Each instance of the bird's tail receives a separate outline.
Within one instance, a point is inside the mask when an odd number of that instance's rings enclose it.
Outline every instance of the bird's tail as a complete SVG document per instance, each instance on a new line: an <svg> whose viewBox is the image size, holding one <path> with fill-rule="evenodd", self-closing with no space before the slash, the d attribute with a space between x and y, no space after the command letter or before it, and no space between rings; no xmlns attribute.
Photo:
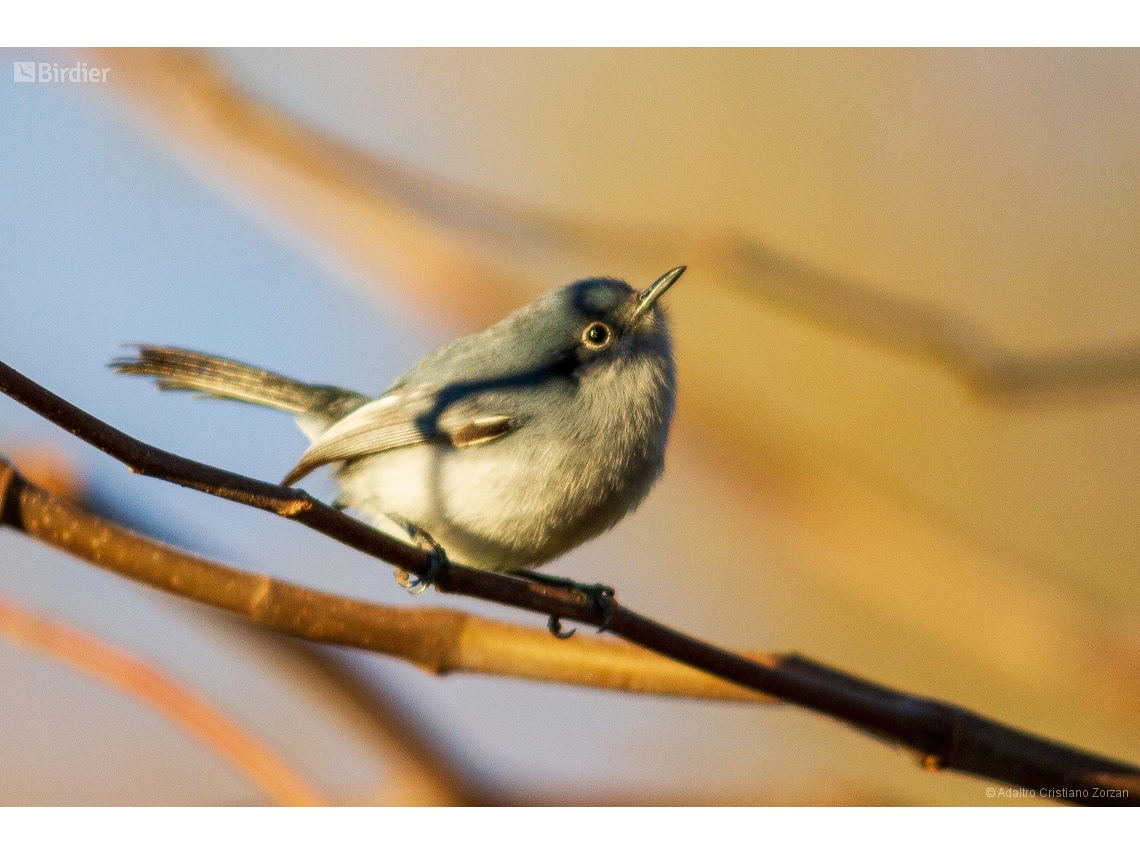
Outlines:
<svg viewBox="0 0 1140 855"><path fill-rule="evenodd" d="M139 345L137 357L126 357L113 361L109 367L122 374L156 377L159 389L191 391L213 397L243 401L303 415L317 416L326 420L335 421L368 400L366 396L339 387L308 384L246 364L206 354L177 348Z"/></svg>

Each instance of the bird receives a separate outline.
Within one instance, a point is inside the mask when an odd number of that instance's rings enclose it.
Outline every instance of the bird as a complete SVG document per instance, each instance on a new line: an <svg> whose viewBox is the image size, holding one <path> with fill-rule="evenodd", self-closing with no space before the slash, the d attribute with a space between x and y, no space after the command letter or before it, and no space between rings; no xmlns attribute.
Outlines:
<svg viewBox="0 0 1140 855"><path fill-rule="evenodd" d="M291 413L312 443L281 482L288 487L322 466L334 466L338 507L353 511L387 534L439 552L447 560L488 571L527 574L617 524L642 501L661 475L677 391L670 327L660 299L685 270L675 267L640 292L621 280L596 276L555 288L482 331L454 339L423 358L377 399L337 386L309 384L244 363L177 347L137 345L137 354L112 361L110 367L121 374L154 377L159 388L257 404Z"/></svg>

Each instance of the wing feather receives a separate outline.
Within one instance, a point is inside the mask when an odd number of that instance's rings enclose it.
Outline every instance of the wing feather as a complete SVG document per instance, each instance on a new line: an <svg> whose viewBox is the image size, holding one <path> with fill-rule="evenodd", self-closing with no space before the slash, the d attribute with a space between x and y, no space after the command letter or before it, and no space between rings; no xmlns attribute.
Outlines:
<svg viewBox="0 0 1140 855"><path fill-rule="evenodd" d="M289 486L323 465L423 443L447 443L458 447L491 441L507 434L522 422L513 416L480 413L477 400L467 399L447 407L442 414L432 413L437 407L435 390L423 387L402 387L349 413L317 438L281 483Z"/></svg>

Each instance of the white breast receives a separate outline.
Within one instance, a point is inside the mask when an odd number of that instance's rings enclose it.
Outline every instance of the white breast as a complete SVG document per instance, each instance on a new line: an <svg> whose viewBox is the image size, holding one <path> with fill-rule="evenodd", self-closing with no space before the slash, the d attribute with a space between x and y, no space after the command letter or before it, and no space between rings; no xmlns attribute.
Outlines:
<svg viewBox="0 0 1140 855"><path fill-rule="evenodd" d="M661 471L672 405L672 385L649 365L644 376L628 370L612 378L622 389L606 388L607 377L595 377L589 393L577 396L575 419L565 422L535 418L516 432L483 444L458 448L441 444L423 444L390 450L345 467L339 475L343 503L360 511L386 532L403 534L392 522L391 514L411 522L431 535L454 561L479 568L505 571L536 567L610 528L644 497Z"/></svg>

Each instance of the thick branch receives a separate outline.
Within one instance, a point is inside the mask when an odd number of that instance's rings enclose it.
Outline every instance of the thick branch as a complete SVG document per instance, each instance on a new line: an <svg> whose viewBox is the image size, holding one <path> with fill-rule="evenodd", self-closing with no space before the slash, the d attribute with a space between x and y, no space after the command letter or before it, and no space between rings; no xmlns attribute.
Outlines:
<svg viewBox="0 0 1140 855"><path fill-rule="evenodd" d="M757 662L677 632L610 601L607 605L583 592L551 586L536 581L444 563L437 577L437 588L599 626L644 647L736 683L831 716L920 753L928 767L954 769L1024 787L1057 793L1060 798L1085 803L1140 804L1140 769L1021 732L950 704L891 690L793 654L771 662ZM139 472L287 516L361 551L421 576L429 568L429 555L346 516L300 491L265 483L191 461L139 442L79 409L0 362L0 390ZM328 623L320 614L306 616L316 626L339 627L346 617ZM1094 794L1101 788L1126 791L1126 797L1101 798ZM283 583L265 580L263 598ZM15 504L8 502L3 517L11 525ZM279 615L286 625L295 617Z"/></svg>
<svg viewBox="0 0 1140 855"><path fill-rule="evenodd" d="M739 701L771 701L767 697L627 643L577 636L565 643L545 632L439 608L399 608L341 597L208 561L119 527L27 482L0 458L0 498L7 495L0 520L38 540L121 575L168 592L236 613L265 628L309 641L337 644L395 656L436 674L463 672L522 678L630 692Z"/></svg>

